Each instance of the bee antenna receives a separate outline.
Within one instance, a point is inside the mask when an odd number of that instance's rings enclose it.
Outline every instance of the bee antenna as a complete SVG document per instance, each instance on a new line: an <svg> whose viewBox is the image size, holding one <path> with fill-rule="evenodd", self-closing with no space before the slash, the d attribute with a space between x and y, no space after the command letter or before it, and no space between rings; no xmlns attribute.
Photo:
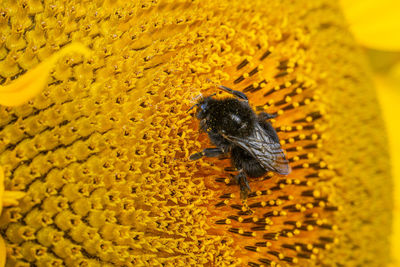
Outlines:
<svg viewBox="0 0 400 267"><path fill-rule="evenodd" d="M187 112L191 111L195 106L199 106L197 103L195 104L187 110Z"/></svg>
<svg viewBox="0 0 400 267"><path fill-rule="evenodd" d="M233 95L238 98L247 102L248 100L247 96L242 92L240 91L232 90L232 89L222 85L219 85L218 88L224 91Z"/></svg>
<svg viewBox="0 0 400 267"><path fill-rule="evenodd" d="M188 109L187 112L191 111L195 106L199 106L199 103L197 103L195 104ZM217 95L217 93L213 93L213 94L208 97L211 97Z"/></svg>

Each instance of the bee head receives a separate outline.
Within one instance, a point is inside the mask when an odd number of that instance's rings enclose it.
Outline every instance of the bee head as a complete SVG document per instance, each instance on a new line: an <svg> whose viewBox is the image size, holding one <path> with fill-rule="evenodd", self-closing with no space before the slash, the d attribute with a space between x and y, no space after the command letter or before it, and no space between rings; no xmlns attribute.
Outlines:
<svg viewBox="0 0 400 267"><path fill-rule="evenodd" d="M214 94L207 97L202 97L196 104L191 107L188 111L192 110L196 105L197 107L196 117L201 120L202 119L204 119L207 115L209 111L210 103L213 100L212 96L216 95Z"/></svg>
<svg viewBox="0 0 400 267"><path fill-rule="evenodd" d="M207 115L209 110L209 102L211 97L207 97L200 100L196 105L198 107L197 110L196 117L201 120L205 118L206 118Z"/></svg>

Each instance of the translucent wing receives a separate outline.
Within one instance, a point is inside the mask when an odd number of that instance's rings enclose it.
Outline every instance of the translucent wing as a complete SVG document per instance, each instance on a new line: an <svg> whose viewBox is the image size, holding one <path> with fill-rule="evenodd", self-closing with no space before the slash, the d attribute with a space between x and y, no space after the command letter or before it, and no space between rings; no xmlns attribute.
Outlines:
<svg viewBox="0 0 400 267"><path fill-rule="evenodd" d="M245 138L241 138L229 135L222 134L225 138L236 144L251 154L255 158L256 158L263 167L267 170L276 172L280 174L285 175L289 174L291 170L287 160L279 143L275 141L271 135L258 123L256 123L254 131L251 136Z"/></svg>

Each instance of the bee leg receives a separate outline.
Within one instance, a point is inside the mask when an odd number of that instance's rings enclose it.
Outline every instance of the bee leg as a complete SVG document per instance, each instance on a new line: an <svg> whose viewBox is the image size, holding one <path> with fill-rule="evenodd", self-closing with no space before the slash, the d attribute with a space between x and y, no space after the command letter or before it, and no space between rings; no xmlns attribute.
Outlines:
<svg viewBox="0 0 400 267"><path fill-rule="evenodd" d="M246 95L242 92L230 89L230 88L220 85L219 88L239 98L243 100L248 101L248 99Z"/></svg>
<svg viewBox="0 0 400 267"><path fill-rule="evenodd" d="M224 171L230 172L234 172L238 171L238 169L232 166L228 167L226 167L225 166Z"/></svg>
<svg viewBox="0 0 400 267"><path fill-rule="evenodd" d="M248 195L251 191L246 175L243 171L240 171L239 174L234 177L234 178L239 185L240 189L240 196L242 200L243 200L247 199Z"/></svg>
<svg viewBox="0 0 400 267"><path fill-rule="evenodd" d="M197 160L203 157L203 156L210 157L217 157L223 154L225 154L222 149L218 148L207 148L202 151L191 155L189 158L189 160L193 160L191 161Z"/></svg>
<svg viewBox="0 0 400 267"><path fill-rule="evenodd" d="M268 120L274 118L278 117L277 116L277 114L271 114L264 112L262 112L258 114L258 117L259 119L265 121L263 120Z"/></svg>

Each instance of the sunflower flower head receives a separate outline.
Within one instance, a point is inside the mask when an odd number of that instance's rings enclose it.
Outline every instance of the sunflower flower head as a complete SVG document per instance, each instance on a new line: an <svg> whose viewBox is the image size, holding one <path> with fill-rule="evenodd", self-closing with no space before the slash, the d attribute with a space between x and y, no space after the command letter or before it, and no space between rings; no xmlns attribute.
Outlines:
<svg viewBox="0 0 400 267"><path fill-rule="evenodd" d="M0 214L1 214L3 207L11 206L16 205L18 204L18 200L25 196L25 192L15 191L5 191L4 188L4 175L3 170L0 165ZM5 247L4 241L0 235L0 266L4 266L5 262L5 257L6 259L5 252L6 252Z"/></svg>
<svg viewBox="0 0 400 267"><path fill-rule="evenodd" d="M4 209L0 219L0 231L5 240L8 266L186 266L255 266L316 265L383 266L388 260L387 251L391 209L391 189L386 142L379 111L364 59L350 34L337 6L333 1L253 1L249 2L235 1L95 1L91 2L26 0L5 2L0 7L0 26L2 33L0 52L0 96L17 82L29 84L26 90L42 87L45 74L47 83L42 91L25 105L14 107L0 107L0 165L4 168L5 188L27 193L18 205ZM230 162L225 159L203 159L194 163L188 160L189 155L210 145L207 136L198 132L198 121L186 112L198 95L214 94L219 83L247 94L253 109L278 115L270 122L277 131L292 168L291 175L283 176L272 173L250 181L252 191L245 205L241 202L238 187L229 179ZM91 50L67 51L50 64L48 58L70 43L79 43ZM47 68L33 80L29 71L42 64Z"/></svg>

